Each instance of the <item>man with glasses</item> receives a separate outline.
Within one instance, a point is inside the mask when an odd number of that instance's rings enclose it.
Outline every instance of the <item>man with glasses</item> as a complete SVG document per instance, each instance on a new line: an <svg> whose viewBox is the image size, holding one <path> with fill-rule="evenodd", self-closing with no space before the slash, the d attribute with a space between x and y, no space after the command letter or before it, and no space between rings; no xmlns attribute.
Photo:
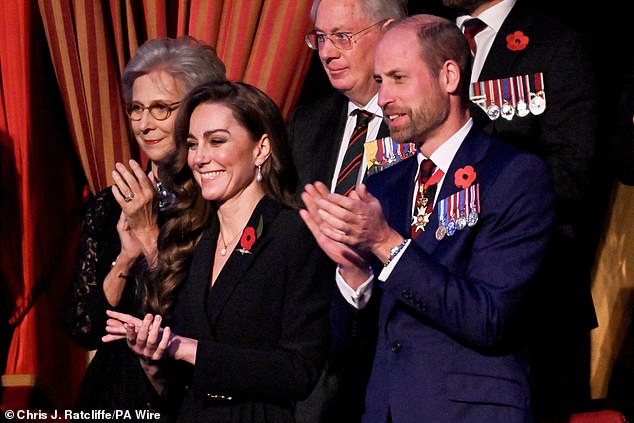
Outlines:
<svg viewBox="0 0 634 423"><path fill-rule="evenodd" d="M300 104L293 114L289 127L294 158L298 172L299 180L298 192L302 191L305 184L321 180L334 192L348 193L363 179L367 165L363 159L363 142L389 136L389 130L382 121L383 115L377 103L378 86L373 75L374 48L384 31L392 21L405 17L407 13L407 0L314 0L311 10L311 18L315 28L305 36L309 47L316 50L330 83L334 89L308 103ZM297 405L297 421L301 423L334 421L354 422L359 420L363 406L364 388L371 358L371 352L354 363L344 363L338 357L336 352L332 351L323 374L315 390L307 400ZM357 158L349 164L346 155L351 138L360 149L352 154ZM362 115L367 116L366 126L355 132Z"/></svg>
<svg viewBox="0 0 634 423"><path fill-rule="evenodd" d="M311 10L311 17L315 28L305 36L306 44L317 52L330 83L335 91L322 95L310 102L298 106L291 120L289 129L293 146L293 154L299 175L299 192L304 184L319 180L328 185L332 190L346 194L363 179L367 165L364 161L362 147L364 142L388 136L389 132L382 120L382 113L377 104L377 88L372 69L375 45L384 31L391 22L406 16L406 0L314 0ZM356 162L350 164L346 153L350 144L354 144L357 139ZM359 132L362 119L366 126Z"/></svg>

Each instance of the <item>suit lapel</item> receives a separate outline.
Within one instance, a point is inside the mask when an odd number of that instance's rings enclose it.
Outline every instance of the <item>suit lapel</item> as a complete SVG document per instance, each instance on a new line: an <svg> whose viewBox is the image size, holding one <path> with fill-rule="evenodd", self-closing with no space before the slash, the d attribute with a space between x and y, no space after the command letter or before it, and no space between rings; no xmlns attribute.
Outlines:
<svg viewBox="0 0 634 423"><path fill-rule="evenodd" d="M406 204L406 207L399 210L398 222L405 222L404 226L398 230L405 238L409 238L411 235L411 227L413 206L414 191L416 188L416 176L418 169L417 153L407 159L409 162L408 167L406 171L408 176L407 183L403 188L402 195L403 197L398 204Z"/></svg>
<svg viewBox="0 0 634 423"><path fill-rule="evenodd" d="M216 216L212 222L210 228L205 231L195 250L190 268L187 284L183 289L188 293L185 303L189 309L185 311L187 316L198 316L206 314L205 309L206 304L204 300L207 296L211 280L211 275L213 263L213 258L215 257L216 243L219 231L219 223ZM189 325L193 330L200 330L208 325L192 325L191 322L184 322L185 325Z"/></svg>
<svg viewBox="0 0 634 423"><path fill-rule="evenodd" d="M413 194L415 187L415 179L418 166L415 154L397 164L375 175L371 175L368 180L371 185L371 190L374 195L383 200L381 205L385 215L386 220L390 226L406 238L410 238L410 225L411 223Z"/></svg>
<svg viewBox="0 0 634 423"><path fill-rule="evenodd" d="M446 174L438 195L437 200L424 233L419 236L416 241L426 252L431 253L436 248L439 242L436 238L435 234L438 227L438 205L440 201L456 193L463 189L456 186L454 179L455 172L468 165L473 166L477 173L477 165L484 157L490 143L489 139L485 137L483 132L474 126L467 135L454 157ZM477 175L474 183L478 183Z"/></svg>
<svg viewBox="0 0 634 423"><path fill-rule="evenodd" d="M333 177L336 164L347 119L347 110L348 98L342 95L338 95L331 110L325 114L325 119L321 128L318 129L317 144L317 153L314 159L322 162L317 164L316 179L320 180L329 185Z"/></svg>
<svg viewBox="0 0 634 423"><path fill-rule="evenodd" d="M244 275L248 272L257 256L262 252L271 239L271 235L268 230L272 222L281 210L280 204L265 196L257 205L244 230L255 231L255 240L251 245L245 237L244 232L236 248L231 254L220 273L213 286L209 291L208 302L208 315L213 326L222 309L238 285L242 282Z"/></svg>
<svg viewBox="0 0 634 423"><path fill-rule="evenodd" d="M384 120L382 119L377 136L377 138L382 138L390 136L389 128L388 127Z"/></svg>
<svg viewBox="0 0 634 423"><path fill-rule="evenodd" d="M386 222L404 238L410 238L413 194L415 187L415 178L418 167L417 156L415 154L386 169L377 174L370 175L366 181L368 191L380 201Z"/></svg>

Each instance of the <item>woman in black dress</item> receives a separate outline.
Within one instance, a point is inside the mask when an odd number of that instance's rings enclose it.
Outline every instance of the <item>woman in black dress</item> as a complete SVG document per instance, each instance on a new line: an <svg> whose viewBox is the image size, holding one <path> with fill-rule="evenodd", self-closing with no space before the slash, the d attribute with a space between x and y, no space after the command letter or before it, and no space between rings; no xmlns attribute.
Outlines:
<svg viewBox="0 0 634 423"><path fill-rule="evenodd" d="M67 325L74 340L88 350L97 350L86 372L76 404L77 409L86 410L93 409L118 410L148 409L155 396L136 357L123 342L103 344L101 338L105 333L106 309L114 309L137 315L143 311L144 289L137 281L138 268L146 267L144 261L156 261L156 241L166 208L173 202L173 196L162 185L157 177L158 163L174 150L173 132L176 113L180 101L191 88L203 81L225 79L225 67L212 48L188 36L175 39L166 38L150 40L140 46L125 68L122 77L122 95L132 132L140 148L149 159L149 171L147 175L135 160L131 160L128 167L118 162L113 172L115 184L99 193L92 199L83 219L71 294L66 314Z"/></svg>
<svg viewBox="0 0 634 423"><path fill-rule="evenodd" d="M181 149L173 162L174 168L164 167L176 180L165 179L167 186L177 193L177 199L159 239L159 256L154 289L148 297L150 314L141 319L126 314L109 311L107 340L115 341L127 337L129 347L142 357L170 407L165 410L174 422L295 422L294 403L308 396L322 371L329 344L328 315L334 280L334 265L319 248L299 216L294 193L297 177L291 158L285 126L279 108L263 93L251 85L217 81L194 88L183 101L177 119L175 138ZM166 315L170 320L163 330Z"/></svg>

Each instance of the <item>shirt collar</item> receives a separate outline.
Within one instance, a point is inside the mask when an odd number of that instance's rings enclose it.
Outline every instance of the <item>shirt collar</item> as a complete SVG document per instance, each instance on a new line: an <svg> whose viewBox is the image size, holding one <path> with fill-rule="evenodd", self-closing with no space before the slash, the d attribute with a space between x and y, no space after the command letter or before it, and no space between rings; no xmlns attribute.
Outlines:
<svg viewBox="0 0 634 423"><path fill-rule="evenodd" d="M378 104L378 93L376 93L370 100L362 109L374 114L377 117L382 118L383 114L381 109ZM358 109L360 108L350 101L348 101L348 116L350 116L354 110Z"/></svg>
<svg viewBox="0 0 634 423"><path fill-rule="evenodd" d="M473 126L473 120L471 117L464 125L433 152L430 158L438 168L439 168L446 174L457 152L465 138ZM419 164L425 157L420 153L418 153L418 162Z"/></svg>
<svg viewBox="0 0 634 423"><path fill-rule="evenodd" d="M517 1L515 0L504 0L499 3L487 9L478 16L476 17L484 22L489 27L493 29L497 33L500 29L504 21ZM456 18L456 24L462 29L463 23L473 17L469 15L462 15Z"/></svg>

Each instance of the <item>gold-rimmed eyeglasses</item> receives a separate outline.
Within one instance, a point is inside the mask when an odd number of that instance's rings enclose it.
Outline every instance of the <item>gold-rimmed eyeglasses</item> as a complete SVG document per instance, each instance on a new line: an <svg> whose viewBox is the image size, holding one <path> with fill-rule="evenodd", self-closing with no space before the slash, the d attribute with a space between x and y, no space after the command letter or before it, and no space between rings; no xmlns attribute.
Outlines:
<svg viewBox="0 0 634 423"><path fill-rule="evenodd" d="M180 105L180 101L168 104L160 101L156 101L147 106L144 105L138 102L134 102L128 103L125 107L126 113L131 120L138 121L142 119L144 111L147 109L152 117L160 121L166 120L170 116L172 111L176 109Z"/></svg>
<svg viewBox="0 0 634 423"><path fill-rule="evenodd" d="M348 32L342 32L326 33L314 30L306 34L305 39L306 43L311 49L316 50L323 46L327 39L330 40L335 47L342 50L350 50L353 46L354 37L367 31L376 26L385 22L387 20L383 19L373 24L354 33Z"/></svg>

